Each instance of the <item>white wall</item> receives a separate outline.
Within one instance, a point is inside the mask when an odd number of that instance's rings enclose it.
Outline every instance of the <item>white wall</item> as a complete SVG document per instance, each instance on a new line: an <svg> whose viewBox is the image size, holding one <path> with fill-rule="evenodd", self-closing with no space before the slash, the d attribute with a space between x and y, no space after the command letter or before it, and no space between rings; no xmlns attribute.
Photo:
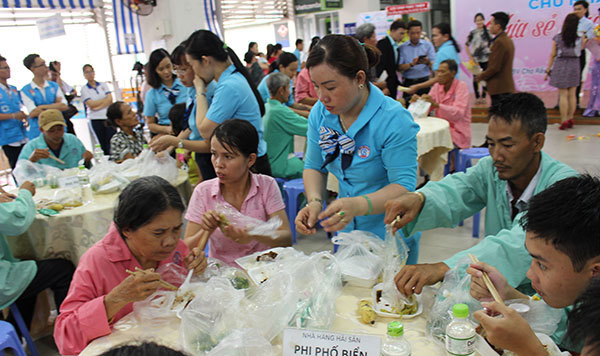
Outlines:
<svg viewBox="0 0 600 356"><path fill-rule="evenodd" d="M290 33L289 34L290 47L284 48L284 51L292 52L295 49L296 31L295 25L293 21L278 21L273 23L252 26L248 26L230 29L226 29L224 33L225 41L228 46L234 49L234 50L243 63L243 56L248 51L248 42L257 42L259 47L259 51L266 54L266 48L267 44L276 44L275 35L274 24L279 24L283 22L287 22Z"/></svg>
<svg viewBox="0 0 600 356"><path fill-rule="evenodd" d="M199 29L207 29L204 10L204 1L200 0L160 0L154 9L153 13L148 16L140 17L140 23L145 52L149 56L153 49L153 44L158 44L164 39L164 45L169 52L173 50L177 45L189 37L192 32Z"/></svg>
<svg viewBox="0 0 600 356"><path fill-rule="evenodd" d="M357 18L358 14L363 12L378 11L380 10L380 4L379 0L344 0L342 9L338 10L339 18L339 23L340 27L339 32L343 34L344 26L345 23L352 23L357 22Z"/></svg>

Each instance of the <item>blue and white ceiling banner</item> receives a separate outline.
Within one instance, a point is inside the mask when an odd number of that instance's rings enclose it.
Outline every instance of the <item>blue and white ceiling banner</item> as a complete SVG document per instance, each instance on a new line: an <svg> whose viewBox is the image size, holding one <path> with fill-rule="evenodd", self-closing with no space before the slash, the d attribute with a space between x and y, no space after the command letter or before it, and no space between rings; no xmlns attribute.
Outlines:
<svg viewBox="0 0 600 356"><path fill-rule="evenodd" d="M143 53L144 51L143 43L141 35L141 30L139 17L136 13L132 12L126 4L127 0L113 0L113 8L116 39L116 46L117 54L130 54Z"/></svg>
<svg viewBox="0 0 600 356"><path fill-rule="evenodd" d="M0 3L3 8L34 8L57 9L92 9L102 7L102 0L1 0Z"/></svg>

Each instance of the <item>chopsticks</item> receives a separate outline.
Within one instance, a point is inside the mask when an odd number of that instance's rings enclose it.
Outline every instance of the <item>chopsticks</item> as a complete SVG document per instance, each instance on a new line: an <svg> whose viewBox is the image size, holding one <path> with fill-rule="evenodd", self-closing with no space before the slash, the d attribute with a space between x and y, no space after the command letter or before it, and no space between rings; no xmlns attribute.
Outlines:
<svg viewBox="0 0 600 356"><path fill-rule="evenodd" d="M486 286L492 295L495 301L501 304L501 305L505 305L502 299L494 285L486 272L482 271L483 279ZM479 262L478 258L470 253L468 253L468 255L473 263L477 263Z"/></svg>
<svg viewBox="0 0 600 356"><path fill-rule="evenodd" d="M174 291L178 290L178 287L175 286L161 279L159 280L160 284L165 288ZM131 275L135 275L137 273L146 273L146 271L138 268L137 266L135 272L128 270L126 270L127 273Z"/></svg>
<svg viewBox="0 0 600 356"><path fill-rule="evenodd" d="M51 154L50 153L49 158L54 160L58 162L59 163L64 164L66 163L62 160L58 158Z"/></svg>

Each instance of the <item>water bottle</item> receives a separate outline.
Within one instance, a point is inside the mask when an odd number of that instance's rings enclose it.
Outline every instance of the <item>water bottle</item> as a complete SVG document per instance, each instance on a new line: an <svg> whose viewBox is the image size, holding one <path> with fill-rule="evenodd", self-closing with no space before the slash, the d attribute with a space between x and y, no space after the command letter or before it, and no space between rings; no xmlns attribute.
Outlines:
<svg viewBox="0 0 600 356"><path fill-rule="evenodd" d="M453 319L446 329L446 336L445 343L447 355L457 355L466 356L473 355L475 351L476 337L476 333L475 328L472 323L468 320L469 314L469 307L465 304L455 304L452 311L453 315Z"/></svg>
<svg viewBox="0 0 600 356"><path fill-rule="evenodd" d="M409 342L404 338L404 329L402 324L398 321L393 321L388 324L387 330L387 334L382 347L382 356L411 356L411 346Z"/></svg>
<svg viewBox="0 0 600 356"><path fill-rule="evenodd" d="M85 204L93 201L93 194L88 173L84 165L79 165L79 171L77 175L81 190L82 203Z"/></svg>
<svg viewBox="0 0 600 356"><path fill-rule="evenodd" d="M99 164L104 161L104 152L102 149L100 144L96 144L94 150L93 149L93 154L95 161L96 164Z"/></svg>

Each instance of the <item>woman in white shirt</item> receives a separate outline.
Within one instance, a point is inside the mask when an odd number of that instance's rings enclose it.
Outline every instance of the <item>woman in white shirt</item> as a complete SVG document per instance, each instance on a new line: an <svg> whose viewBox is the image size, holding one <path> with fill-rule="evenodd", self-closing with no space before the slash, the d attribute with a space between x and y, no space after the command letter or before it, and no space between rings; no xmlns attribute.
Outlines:
<svg viewBox="0 0 600 356"><path fill-rule="evenodd" d="M86 116L91 121L93 129L105 155L110 155L110 138L116 133L115 129L106 123L106 115L107 107L111 104L113 100L111 92L106 83L102 83L95 81L95 72L93 68L89 63L83 66L84 77L88 82L81 88L81 97L86 109Z"/></svg>

